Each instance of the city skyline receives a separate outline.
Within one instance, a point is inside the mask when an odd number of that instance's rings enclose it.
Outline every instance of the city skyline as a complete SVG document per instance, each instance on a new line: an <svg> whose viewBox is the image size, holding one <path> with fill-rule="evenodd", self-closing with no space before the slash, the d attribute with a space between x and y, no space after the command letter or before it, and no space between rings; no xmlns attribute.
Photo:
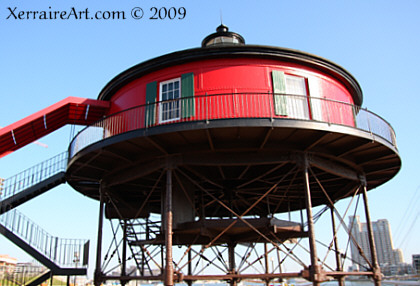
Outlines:
<svg viewBox="0 0 420 286"><path fill-rule="evenodd" d="M402 254L402 250L394 247L392 236L391 228L387 219L379 219L372 222L372 229L376 250L378 262L381 266L386 264L395 265L405 262ZM358 244L358 246L352 241L351 246L351 250L353 262L353 267L358 266L359 270L362 265L368 268L368 265L363 257L359 252L358 247L359 245L370 262L372 264L372 260L368 235L368 226L366 222L361 222L359 216L349 216L349 227L353 236Z"/></svg>

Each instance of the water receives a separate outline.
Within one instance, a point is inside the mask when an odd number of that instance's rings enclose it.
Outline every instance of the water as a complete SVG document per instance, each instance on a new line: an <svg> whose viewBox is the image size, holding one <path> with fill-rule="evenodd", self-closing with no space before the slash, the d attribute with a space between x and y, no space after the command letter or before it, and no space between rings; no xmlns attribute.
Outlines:
<svg viewBox="0 0 420 286"><path fill-rule="evenodd" d="M297 281L291 278L288 282L278 283L270 283L270 286L309 286L313 283L302 279ZM345 281L345 286L372 286L375 284L370 281ZM227 286L231 284L223 282L211 283L206 282L204 283L193 283L193 286ZM265 283L259 282L244 281L239 283L238 282L238 286L265 286ZM321 284L323 286L338 286L338 281L329 281ZM160 283L155 284L138 284L138 286L164 286ZM174 285L183 286L187 286L187 283L177 283ZM382 285L386 286L391 285L396 285L394 284L387 284L383 282Z"/></svg>
<svg viewBox="0 0 420 286"><path fill-rule="evenodd" d="M270 283L270 286L311 286L312 282L307 281L303 279L288 279L287 282L279 283ZM420 286L420 280L414 281L407 280L403 281L382 281L382 286L416 286L416 285ZM371 281L365 280L355 280L351 281L346 279L345 286L372 286L375 284ZM193 286L229 286L230 284L223 282L205 282L201 283L193 283ZM245 281L238 283L238 286L265 286L265 283L248 281ZM144 286L163 286L163 283L144 284L136 283L133 281L127 285ZM320 284L323 286L338 286L338 281L329 281ZM177 283L174 285L183 286L187 286L187 283Z"/></svg>

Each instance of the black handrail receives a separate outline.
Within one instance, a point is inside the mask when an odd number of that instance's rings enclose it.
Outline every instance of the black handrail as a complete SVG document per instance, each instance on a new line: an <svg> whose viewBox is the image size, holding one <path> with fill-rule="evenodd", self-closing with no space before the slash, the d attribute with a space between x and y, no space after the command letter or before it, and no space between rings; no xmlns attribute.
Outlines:
<svg viewBox="0 0 420 286"><path fill-rule="evenodd" d="M15 209L13 209L0 216L0 224L15 235L19 237L29 245L59 266L63 266L76 268L80 267L85 269L87 262L82 258L86 257L88 249L89 241L84 239L75 239L59 238L51 235L27 217Z"/></svg>
<svg viewBox="0 0 420 286"><path fill-rule="evenodd" d="M3 189L0 195L0 204L6 199L15 195L20 192L37 184L61 172L65 172L67 165L67 152L63 152L30 168L27 169L15 175L4 180L3 185Z"/></svg>
<svg viewBox="0 0 420 286"><path fill-rule="evenodd" d="M198 95L194 97L178 99L180 108L187 109L188 117L181 118L181 110L177 113L180 117L170 121L160 121L161 112L160 107L167 102L159 102L133 107L108 116L81 130L73 139L69 147L69 158L71 158L82 149L101 140L129 131L182 122L204 121L208 122L220 119L243 118L268 118L272 120L284 120L289 119L320 122L351 127L380 137L384 139L396 148L395 132L387 121L366 109L356 105L335 100L290 94L262 93L231 93L227 94Z"/></svg>

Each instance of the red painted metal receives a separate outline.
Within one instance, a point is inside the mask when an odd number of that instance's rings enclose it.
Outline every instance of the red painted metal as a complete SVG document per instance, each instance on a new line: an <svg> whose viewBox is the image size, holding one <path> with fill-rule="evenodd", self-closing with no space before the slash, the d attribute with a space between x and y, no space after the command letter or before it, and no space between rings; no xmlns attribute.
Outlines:
<svg viewBox="0 0 420 286"><path fill-rule="evenodd" d="M197 61L165 68L152 72L141 77L120 88L112 97L112 106L108 114L115 113L136 106L145 104L146 84L155 81L158 83L158 89L157 94L159 94L159 82L179 77L183 74L188 73L194 73L194 83L195 95L237 93L273 93L271 70L278 70L290 75L300 76L307 79L308 89L310 97L328 99L354 104L352 96L344 84L330 75L303 65L267 59L243 58L217 59ZM340 116L340 114L333 114L332 116ZM157 97L157 101L161 100Z"/></svg>
<svg viewBox="0 0 420 286"><path fill-rule="evenodd" d="M67 124L88 125L101 118L109 108L111 102L82 98L72 97L69 97L56 103L29 116L5 127L0 130L0 158L5 156L30 143L58 129Z"/></svg>

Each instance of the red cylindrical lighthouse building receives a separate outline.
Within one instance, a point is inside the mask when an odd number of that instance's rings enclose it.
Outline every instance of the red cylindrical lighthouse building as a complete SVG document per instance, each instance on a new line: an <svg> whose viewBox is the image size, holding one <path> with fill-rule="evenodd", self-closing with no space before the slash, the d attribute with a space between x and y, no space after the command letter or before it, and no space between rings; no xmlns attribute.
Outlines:
<svg viewBox="0 0 420 286"><path fill-rule="evenodd" d="M245 44L243 37L220 25L216 32L203 40L202 47L167 54L139 64L121 73L107 84L97 99L111 102L107 116L77 134L69 147L69 160L66 179L75 190L101 201L100 222L104 211L106 218L119 220L123 230L123 254L130 248L138 274L127 273L128 256L124 256L120 276L107 276L97 262L96 282L117 278L124 282L131 279L164 280L167 286L175 282L216 279L227 280L234 284L242 279L260 279L267 282L288 277L304 277L317 284L331 276L341 278L347 276L337 258L336 270L329 271L320 264L317 255L312 210L314 206L329 206L332 210L336 201L379 186L390 179L399 171L401 163L396 145L394 131L384 119L360 107L363 99L361 88L352 75L338 65L317 56L291 49ZM301 271L290 273L281 272L281 258L270 270L266 246L265 269L261 274L248 270L245 254L240 262L235 251L238 245L270 245L275 251L289 253L285 242L308 237L311 265L302 264ZM306 222L283 221L275 215L297 210L306 210ZM379 268L372 253L369 270L359 274L372 276L379 283ZM210 272L194 271L193 266L202 259L215 267ZM181 258L173 258L172 245L186 248ZM212 261L203 254L211 249L215 257ZM99 235L98 261L102 258ZM224 255L218 250L221 246L227 249ZM222 266L216 264L223 260L228 261Z"/></svg>

